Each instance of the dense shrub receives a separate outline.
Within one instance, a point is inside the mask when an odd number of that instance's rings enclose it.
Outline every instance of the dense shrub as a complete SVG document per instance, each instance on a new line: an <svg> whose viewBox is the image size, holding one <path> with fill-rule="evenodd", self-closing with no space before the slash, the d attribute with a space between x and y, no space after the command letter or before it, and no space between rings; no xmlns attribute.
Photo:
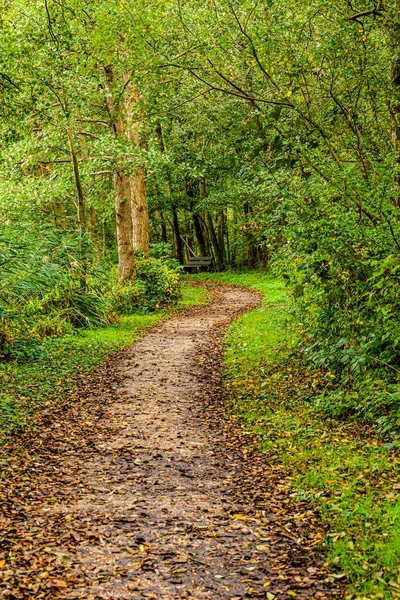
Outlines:
<svg viewBox="0 0 400 600"><path fill-rule="evenodd" d="M146 294L144 286L141 282L136 279L131 281L119 282L115 272L113 272L110 286L107 292L107 297L115 314L133 314L146 305Z"/></svg>
<svg viewBox="0 0 400 600"><path fill-rule="evenodd" d="M52 335L60 335L74 327L91 327L107 322L109 309L101 290L104 280L104 273L93 264L93 248L88 236L80 234L67 234L51 227L34 228L24 225L2 226L0 233L0 303L2 307L1 322L1 354L6 355L19 346L30 346L33 342Z"/></svg>
<svg viewBox="0 0 400 600"><path fill-rule="evenodd" d="M171 270L177 273L183 274L184 270L182 265L177 259L175 255L175 251L171 244L164 242L159 242L150 244L150 257L154 258L159 259Z"/></svg>
<svg viewBox="0 0 400 600"><path fill-rule="evenodd" d="M144 287L146 298L146 306L151 309L154 309L164 305L173 304L177 302L180 296L180 283L178 271L171 268L171 262L168 260L157 259L149 257L140 257L137 262L137 278Z"/></svg>
<svg viewBox="0 0 400 600"><path fill-rule="evenodd" d="M137 263L137 279L123 283L118 281L115 268L108 265L96 264L93 246L89 236L81 233L71 234L49 227L36 230L32 229L4 226L0 231L0 360L12 358L22 359L40 351L40 341L47 337L62 335L77 328L90 328L106 324L116 320L118 314L130 314L137 311L150 311L168 304L174 304L180 296L179 276L174 264L169 258L151 258L139 257Z"/></svg>
<svg viewBox="0 0 400 600"><path fill-rule="evenodd" d="M151 311L167 305L172 305L176 303L180 296L180 283L178 270L173 268L175 264L167 259L158 259L144 256L137 259L137 268L136 279L131 281L119 282L114 274L110 280L113 281L107 294L113 310L118 314L131 314L138 311Z"/></svg>
<svg viewBox="0 0 400 600"><path fill-rule="evenodd" d="M363 220L356 225L354 215L336 208L336 217L300 223L291 222L292 232L288 242L282 249L275 266L283 274L293 291L293 327L299 339L299 348L308 363L324 370L332 383L315 400L317 408L327 415L345 419L351 419L374 425L387 436L394 437L400 430L400 300L399 287L400 259L398 253L392 249L392 241L382 228ZM328 211L328 206L320 199L321 205Z"/></svg>

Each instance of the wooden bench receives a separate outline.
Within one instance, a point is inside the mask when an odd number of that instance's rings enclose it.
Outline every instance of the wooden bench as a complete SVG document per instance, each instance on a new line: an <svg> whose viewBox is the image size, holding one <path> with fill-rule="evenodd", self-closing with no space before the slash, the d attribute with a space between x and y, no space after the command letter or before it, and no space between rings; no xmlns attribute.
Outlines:
<svg viewBox="0 0 400 600"><path fill-rule="evenodd" d="M212 257L208 256L202 256L198 257L192 256L189 259L189 263L184 265L184 270L188 272L193 272L191 271L197 270L197 272L204 270L208 271L211 266L213 261Z"/></svg>

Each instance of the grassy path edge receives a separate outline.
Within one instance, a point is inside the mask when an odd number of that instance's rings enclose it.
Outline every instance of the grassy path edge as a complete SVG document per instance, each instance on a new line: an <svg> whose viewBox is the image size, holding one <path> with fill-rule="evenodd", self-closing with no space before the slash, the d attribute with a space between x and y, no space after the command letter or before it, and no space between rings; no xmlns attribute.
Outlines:
<svg viewBox="0 0 400 600"><path fill-rule="evenodd" d="M171 316L181 310L205 303L208 299L208 292L198 286L182 285L182 299L177 306L151 313L137 314L121 317L119 322L111 326L78 332L74 334L45 340L39 353L20 363L0 363L0 443L3 448L0 458L0 468L14 442L14 436L34 429L36 425L35 417L44 411L50 412L57 408L58 404L69 397L82 377L96 370L118 351L132 344L146 331L160 321Z"/></svg>
<svg viewBox="0 0 400 600"><path fill-rule="evenodd" d="M225 339L225 383L230 399L229 410L236 415L250 434L258 436L261 448L269 464L276 464L287 473L287 483L293 501L300 502L318 512L326 530L325 539L321 539L321 548L334 577L348 581L348 598L367 599L400 598L400 479L399 456L371 433L356 423L346 423L324 418L318 410L319 372L306 370L304 366L291 357L291 339L285 324L288 315L287 294L283 283L262 272L202 274L191 278L199 280L205 279L250 287L264 293L263 306L241 317L231 325Z"/></svg>

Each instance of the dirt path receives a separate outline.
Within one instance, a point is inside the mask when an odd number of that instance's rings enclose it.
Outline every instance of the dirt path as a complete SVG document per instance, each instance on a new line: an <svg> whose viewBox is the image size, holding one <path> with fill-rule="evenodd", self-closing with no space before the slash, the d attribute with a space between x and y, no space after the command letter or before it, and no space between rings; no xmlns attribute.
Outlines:
<svg viewBox="0 0 400 600"><path fill-rule="evenodd" d="M86 383L75 403L46 425L47 433L39 440L30 440L37 447L28 456L12 460L8 469L18 476L4 485L3 550L1 596L9 598L160 599L237 599L253 597L282 598L299 597L328 598L335 592L311 548L320 535L311 513L289 506L288 492L277 471L267 470L261 457L246 449L240 429L234 422L223 421L219 388L220 341L224 328L234 317L259 303L257 295L238 288L220 288L211 304L157 326L132 347L120 354L113 368Z"/></svg>

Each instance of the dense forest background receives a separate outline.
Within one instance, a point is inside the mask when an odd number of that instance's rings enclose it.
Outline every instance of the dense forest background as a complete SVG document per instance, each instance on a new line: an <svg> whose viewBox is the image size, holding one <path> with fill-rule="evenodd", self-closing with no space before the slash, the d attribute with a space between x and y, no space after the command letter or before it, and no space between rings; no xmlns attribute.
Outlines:
<svg viewBox="0 0 400 600"><path fill-rule="evenodd" d="M179 294L178 267L194 255L212 255L216 269L265 267L284 277L293 292L293 327L303 357L332 377L334 393L327 389L320 399L324 411L373 423L391 440L399 427L400 315L400 16L398 0L261 0L168 1L6 0L1 6L0 115L0 360L28 355L38 339L114 320L119 313L174 301Z"/></svg>

